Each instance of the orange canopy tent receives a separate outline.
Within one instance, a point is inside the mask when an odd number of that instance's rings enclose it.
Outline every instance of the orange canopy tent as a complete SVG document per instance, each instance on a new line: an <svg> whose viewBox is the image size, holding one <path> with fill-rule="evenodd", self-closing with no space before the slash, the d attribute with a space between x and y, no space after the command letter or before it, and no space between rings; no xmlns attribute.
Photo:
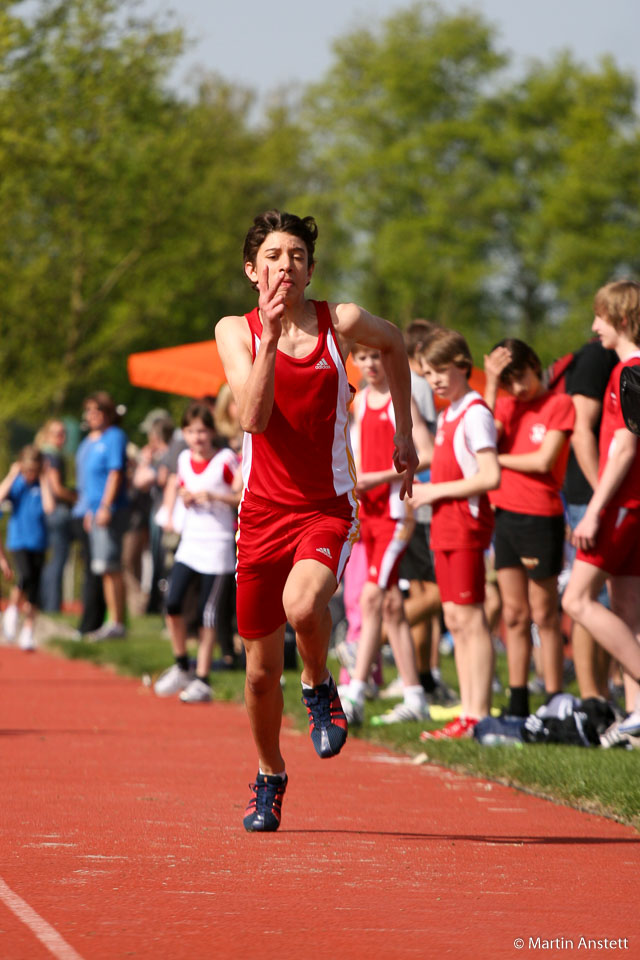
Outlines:
<svg viewBox="0 0 640 960"><path fill-rule="evenodd" d="M132 385L194 398L210 395L215 396L226 379L215 340L199 342L133 354L128 357L128 376ZM484 371L474 367L470 379L470 385L482 394L484 390ZM360 375L353 359L348 357L346 367L350 382L357 387L360 381Z"/></svg>
<svg viewBox="0 0 640 960"><path fill-rule="evenodd" d="M226 379L215 340L200 342L133 354L128 357L128 376L132 385L194 398L210 395L215 396ZM350 382L357 386L360 378L356 365L349 356L346 366Z"/></svg>

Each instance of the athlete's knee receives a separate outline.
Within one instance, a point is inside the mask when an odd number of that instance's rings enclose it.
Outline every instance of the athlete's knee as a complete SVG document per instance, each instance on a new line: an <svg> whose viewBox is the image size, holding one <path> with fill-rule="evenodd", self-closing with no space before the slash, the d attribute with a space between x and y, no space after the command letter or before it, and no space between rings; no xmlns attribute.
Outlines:
<svg viewBox="0 0 640 960"><path fill-rule="evenodd" d="M367 617L380 617L382 614L384 595L383 591L374 582L367 582L363 587L360 599L360 607L363 616Z"/></svg>
<svg viewBox="0 0 640 960"><path fill-rule="evenodd" d="M583 622L585 617L585 609L589 599L588 595L583 591L578 590L572 586L570 581L564 592L562 599L562 609L570 618L578 622Z"/></svg>
<svg viewBox="0 0 640 960"><path fill-rule="evenodd" d="M400 623L404 618L404 605L402 596L398 588L392 589L385 592L382 607L382 615L385 622Z"/></svg>
<svg viewBox="0 0 640 960"><path fill-rule="evenodd" d="M280 684L283 667L283 661L273 662L258 661L252 663L248 658L246 669L246 683L249 690L254 696L258 696L267 693Z"/></svg>
<svg viewBox="0 0 640 960"><path fill-rule="evenodd" d="M327 611L325 606L321 606L316 597L303 595L285 600L285 611L288 621L296 633L303 635L316 632L321 624L323 617Z"/></svg>
<svg viewBox="0 0 640 960"><path fill-rule="evenodd" d="M528 608L518 604L511 603L507 600L503 599L502 616L505 626L509 630L526 630L530 622L530 612Z"/></svg>

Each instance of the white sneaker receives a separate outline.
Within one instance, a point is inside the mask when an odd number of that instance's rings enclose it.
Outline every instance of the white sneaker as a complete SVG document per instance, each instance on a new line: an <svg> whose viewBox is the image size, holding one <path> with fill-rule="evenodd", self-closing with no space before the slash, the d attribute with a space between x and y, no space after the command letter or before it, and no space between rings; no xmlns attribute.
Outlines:
<svg viewBox="0 0 640 960"><path fill-rule="evenodd" d="M357 657L357 643L344 641L337 644L334 651L336 656L343 667L346 669L351 677L355 669Z"/></svg>
<svg viewBox="0 0 640 960"><path fill-rule="evenodd" d="M111 639L120 639L126 637L126 629L124 625L111 621L107 621L97 630L87 634L85 639L90 642L99 642Z"/></svg>
<svg viewBox="0 0 640 960"><path fill-rule="evenodd" d="M429 708L427 703L420 705L415 704L409 705L405 701L397 704L394 708L380 715L375 716L371 718L371 723L375 726L417 721L421 722L430 720Z"/></svg>
<svg viewBox="0 0 640 960"><path fill-rule="evenodd" d="M342 685L338 687L338 692L342 706L343 711L349 725L356 726L362 725L364 718L364 704L359 704L348 697L349 685Z"/></svg>
<svg viewBox="0 0 640 960"><path fill-rule="evenodd" d="M383 699L403 698L404 685L399 675L387 685L380 693L380 698Z"/></svg>
<svg viewBox="0 0 640 960"><path fill-rule="evenodd" d="M18 607L12 604L6 607L2 621L2 628L6 640L12 643L16 640L18 625Z"/></svg>
<svg viewBox="0 0 640 960"><path fill-rule="evenodd" d="M207 683L196 677L188 685L179 695L179 699L185 703L199 703L210 702L213 698L213 693L211 688Z"/></svg>
<svg viewBox="0 0 640 960"><path fill-rule="evenodd" d="M20 649L26 652L30 652L36 650L33 628L24 624L18 636L18 645Z"/></svg>
<svg viewBox="0 0 640 960"><path fill-rule="evenodd" d="M158 697L168 697L176 695L185 690L195 678L195 673L193 670L185 671L180 668L176 663L161 674L154 685L154 691Z"/></svg>
<svg viewBox="0 0 640 960"><path fill-rule="evenodd" d="M630 736L636 736L640 735L640 710L636 709L623 720L619 723L618 728L623 735Z"/></svg>

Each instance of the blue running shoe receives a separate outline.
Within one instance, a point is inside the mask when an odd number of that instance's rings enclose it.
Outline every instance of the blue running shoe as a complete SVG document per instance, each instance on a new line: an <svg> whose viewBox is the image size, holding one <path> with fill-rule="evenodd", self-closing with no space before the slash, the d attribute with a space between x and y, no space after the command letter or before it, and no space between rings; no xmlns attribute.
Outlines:
<svg viewBox="0 0 640 960"><path fill-rule="evenodd" d="M254 795L250 800L245 812L243 824L247 832L274 832L280 827L282 802L289 778L258 773L255 782L249 786L254 791Z"/></svg>
<svg viewBox="0 0 640 960"><path fill-rule="evenodd" d="M329 758L338 754L346 742L348 731L348 724L333 677L329 675L328 681L313 688L303 688L302 701L308 711L311 740L320 758Z"/></svg>

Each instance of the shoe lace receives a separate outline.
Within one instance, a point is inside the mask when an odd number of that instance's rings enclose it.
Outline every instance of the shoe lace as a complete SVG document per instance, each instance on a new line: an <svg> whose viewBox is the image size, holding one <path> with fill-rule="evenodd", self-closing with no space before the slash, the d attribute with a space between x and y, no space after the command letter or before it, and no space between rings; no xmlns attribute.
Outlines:
<svg viewBox="0 0 640 960"><path fill-rule="evenodd" d="M247 786L255 793L255 805L256 813L264 816L264 814L271 811L279 789L281 784L273 784L263 780L257 780Z"/></svg>
<svg viewBox="0 0 640 960"><path fill-rule="evenodd" d="M328 694L328 686L327 684L304 691L303 698L305 705L312 714L314 724L320 726L327 726L331 721L331 715L330 708L331 700ZM325 694L321 687L325 687L327 693Z"/></svg>

